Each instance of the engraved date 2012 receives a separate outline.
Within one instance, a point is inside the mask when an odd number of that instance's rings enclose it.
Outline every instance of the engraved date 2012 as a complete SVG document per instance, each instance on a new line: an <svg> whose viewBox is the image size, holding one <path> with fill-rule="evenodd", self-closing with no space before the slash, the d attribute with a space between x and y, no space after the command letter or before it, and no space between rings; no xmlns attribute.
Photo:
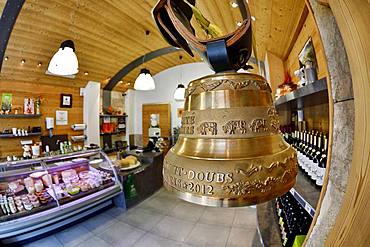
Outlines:
<svg viewBox="0 0 370 247"><path fill-rule="evenodd" d="M185 181L180 178L177 178L173 176L169 176L169 180L171 185L179 189L184 189L188 191L189 192L195 193L199 193L205 195L213 195L213 186L211 185L202 184L194 182L189 182Z"/></svg>

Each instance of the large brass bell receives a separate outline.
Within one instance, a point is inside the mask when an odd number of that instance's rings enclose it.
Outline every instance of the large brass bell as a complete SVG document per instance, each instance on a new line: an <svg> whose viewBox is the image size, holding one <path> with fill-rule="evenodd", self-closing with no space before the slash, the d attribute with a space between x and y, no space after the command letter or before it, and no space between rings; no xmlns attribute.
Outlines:
<svg viewBox="0 0 370 247"><path fill-rule="evenodd" d="M270 86L263 77L257 75L245 73L221 73L201 78L191 82L186 91L186 99L179 139L174 147L170 150L165 158L163 173L165 187L184 200L202 205L231 207L255 204L267 201L284 194L294 185L297 172L297 164L296 153L282 138L279 133L279 117L273 105Z"/></svg>
<svg viewBox="0 0 370 247"><path fill-rule="evenodd" d="M236 30L228 33L221 30L217 25L218 19L208 21L199 8L199 0L159 0L152 12L159 30L169 44L182 48L192 56L195 50L210 66L217 73L191 82L186 91L186 98L180 134L178 141L165 157L163 170L164 186L184 200L203 205L233 207L261 203L282 195L294 185L297 173L297 160L295 151L283 140L279 133L279 118L273 105L270 87L263 77L246 73L236 73L226 72L250 68L247 62L251 55L252 47L252 32L251 17L247 3L243 10L246 17ZM205 39L197 36L201 31L206 35ZM195 22L201 25L191 25Z"/></svg>

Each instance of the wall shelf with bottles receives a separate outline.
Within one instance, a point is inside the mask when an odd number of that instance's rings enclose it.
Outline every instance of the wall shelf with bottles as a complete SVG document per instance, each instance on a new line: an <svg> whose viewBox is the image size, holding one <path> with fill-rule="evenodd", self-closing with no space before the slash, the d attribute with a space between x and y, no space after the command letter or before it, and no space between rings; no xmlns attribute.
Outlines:
<svg viewBox="0 0 370 247"><path fill-rule="evenodd" d="M294 189L280 197L275 200L275 210L278 217L278 223L279 225L282 244L284 246L301 246L308 232L313 219L312 208L307 204L303 206L300 200L299 194L294 191Z"/></svg>
<svg viewBox="0 0 370 247"><path fill-rule="evenodd" d="M10 134L0 134L0 138L25 138L35 136L40 136L41 134L41 132L37 132L33 133L29 133L26 135L22 136Z"/></svg>
<svg viewBox="0 0 370 247"><path fill-rule="evenodd" d="M38 118L42 116L41 114L0 114L0 119L3 118Z"/></svg>
<svg viewBox="0 0 370 247"><path fill-rule="evenodd" d="M292 92L278 98L275 102L275 106L279 106L286 103L308 96L312 96L318 93L327 91L327 82L326 78L322 78L312 83L298 89Z"/></svg>

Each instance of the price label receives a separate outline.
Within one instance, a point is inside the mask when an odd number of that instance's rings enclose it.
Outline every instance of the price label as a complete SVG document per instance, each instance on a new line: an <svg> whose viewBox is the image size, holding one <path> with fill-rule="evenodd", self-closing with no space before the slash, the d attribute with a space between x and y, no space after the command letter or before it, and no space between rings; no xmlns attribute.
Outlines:
<svg viewBox="0 0 370 247"><path fill-rule="evenodd" d="M304 209L305 207L305 209L310 215L311 209L310 204L309 206L306 202Z"/></svg>

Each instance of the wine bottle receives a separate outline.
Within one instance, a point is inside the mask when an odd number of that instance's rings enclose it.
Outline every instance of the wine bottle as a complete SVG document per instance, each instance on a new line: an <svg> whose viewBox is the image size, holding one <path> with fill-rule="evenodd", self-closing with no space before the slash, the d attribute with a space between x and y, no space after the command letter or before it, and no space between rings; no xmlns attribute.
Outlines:
<svg viewBox="0 0 370 247"><path fill-rule="evenodd" d="M306 235L312 222L312 218L296 199L293 196L290 192L289 192L284 195L276 199L276 207L277 213L279 217L279 224L281 232L281 237L283 246L292 246L295 240L296 236L301 235Z"/></svg>
<svg viewBox="0 0 370 247"><path fill-rule="evenodd" d="M313 155L313 173L312 178L315 182L316 184L317 176L318 169L319 159L321 155L321 134L316 137L317 138L317 142L315 152Z"/></svg>
<svg viewBox="0 0 370 247"><path fill-rule="evenodd" d="M298 133L300 133L296 130L294 133L293 143L293 147L294 147L296 151L297 149L297 145L299 141L299 138Z"/></svg>
<svg viewBox="0 0 370 247"><path fill-rule="evenodd" d="M309 144L309 134L310 133L306 132L304 134L304 141L305 139L304 143L305 143L302 149L301 154L302 152L301 160L300 160L302 164L302 166L305 172L307 172L308 167L307 166L305 162L306 156L306 150Z"/></svg>
<svg viewBox="0 0 370 247"><path fill-rule="evenodd" d="M325 135L323 137L323 141L324 143L320 158L319 159L319 163L318 167L316 184L319 186L322 186L323 184L323 180L325 175L327 158L327 139Z"/></svg>
<svg viewBox="0 0 370 247"><path fill-rule="evenodd" d="M299 141L297 145L297 157L299 166L303 168L302 166L301 159L302 154L301 151L302 147L304 144L304 136L302 131L300 132L299 133Z"/></svg>
<svg viewBox="0 0 370 247"><path fill-rule="evenodd" d="M310 136L310 146L307 151L306 156L307 157L306 161L308 169L308 174L311 179L312 175L312 171L313 167L312 166L312 162L311 153L314 148L314 132L313 130Z"/></svg>

